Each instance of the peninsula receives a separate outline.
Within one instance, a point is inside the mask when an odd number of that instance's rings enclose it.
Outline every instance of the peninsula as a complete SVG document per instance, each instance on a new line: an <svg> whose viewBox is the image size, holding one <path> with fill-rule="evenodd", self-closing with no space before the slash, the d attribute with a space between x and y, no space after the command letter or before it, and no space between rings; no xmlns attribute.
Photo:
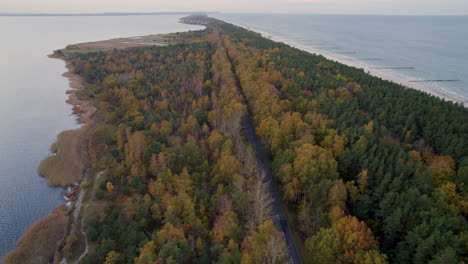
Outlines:
<svg viewBox="0 0 468 264"><path fill-rule="evenodd" d="M79 129L62 133L52 148L55 154L44 161L38 169L51 184L64 185L76 184L69 191L70 203L34 225L19 242L19 247L4 258L4 263L244 263L461 263L467 261L466 217L468 210L466 183L468 176L468 110L462 105L373 76L362 70L264 38L260 34L205 16L190 16L181 20L185 23L204 25L205 30L121 39L71 45L53 55L66 61L72 88L70 100L84 125Z"/></svg>

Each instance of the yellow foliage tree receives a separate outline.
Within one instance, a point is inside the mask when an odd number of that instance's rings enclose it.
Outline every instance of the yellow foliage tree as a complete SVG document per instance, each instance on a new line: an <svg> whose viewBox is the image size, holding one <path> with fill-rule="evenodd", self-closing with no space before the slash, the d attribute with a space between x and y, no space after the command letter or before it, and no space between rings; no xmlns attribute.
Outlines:
<svg viewBox="0 0 468 264"><path fill-rule="evenodd" d="M134 258L134 264L156 264L157 257L156 254L156 246L154 242L153 241L149 241L142 247L144 248L140 248L140 254L138 257Z"/></svg>
<svg viewBox="0 0 468 264"><path fill-rule="evenodd" d="M274 226L272 221L270 219L258 227L258 231L253 232L252 234L245 238L242 244L242 257L241 264L252 264L261 263L278 264L287 263L287 248L283 236Z"/></svg>
<svg viewBox="0 0 468 264"><path fill-rule="evenodd" d="M114 189L114 188L113 184L109 181L106 183L106 186L107 192L112 193L112 192Z"/></svg>
<svg viewBox="0 0 468 264"><path fill-rule="evenodd" d="M104 264L115 264L119 262L121 260L122 256L121 254L115 251L109 251L107 255Z"/></svg>

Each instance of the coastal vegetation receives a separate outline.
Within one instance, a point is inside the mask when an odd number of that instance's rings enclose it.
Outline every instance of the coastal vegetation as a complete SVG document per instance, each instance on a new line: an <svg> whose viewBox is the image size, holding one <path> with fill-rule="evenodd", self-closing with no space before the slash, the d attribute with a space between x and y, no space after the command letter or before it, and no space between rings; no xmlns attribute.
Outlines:
<svg viewBox="0 0 468 264"><path fill-rule="evenodd" d="M22 236L18 242L18 247L7 255L4 259L2 263L6 264L29 263L49 263L49 260L53 260L57 250L64 241L63 241L67 234L70 220L66 206L62 205L53 211L53 212L31 226L24 236Z"/></svg>
<svg viewBox="0 0 468 264"><path fill-rule="evenodd" d="M54 185L66 186L79 181L84 170L84 165L79 155L82 150L81 148L84 134L79 130L68 130L70 131L65 131L59 134L57 141L52 145L51 150L53 154L42 161L38 169L38 173L46 178L49 184Z"/></svg>
<svg viewBox="0 0 468 264"><path fill-rule="evenodd" d="M271 199L265 188L262 175L258 172L257 161L252 149L245 141L242 131L242 118L246 113L245 103L238 92L228 59L221 43L213 42L182 44L164 48L157 47L129 50L116 50L110 53L80 55L72 60L75 72L84 77L89 84L85 96L100 103L98 114L104 119L90 132L88 150L90 160L93 167L107 169L106 178L96 193L107 205L105 209L89 219L87 233L89 240L95 243L96 257L88 256L83 262L104 262L116 258L121 262L147 263L153 261L168 263L206 263L211 261L257 263L269 259L271 263L283 263L286 258L286 249L281 235L272 223L269 205ZM108 71L107 67L117 67L125 70ZM216 36L204 32L207 38ZM115 63L104 63L110 59Z"/></svg>
<svg viewBox="0 0 468 264"><path fill-rule="evenodd" d="M291 248L299 248L303 263L461 263L468 261L467 213L468 147L468 110L460 105L368 75L362 70L346 66L265 38L258 34L215 19L193 16L184 22L206 25L205 30L172 35L177 38L166 46L122 47L102 51L73 49L59 52L85 84L76 96L96 107L95 123L86 134L85 143L89 166L95 171L105 171L100 180L93 183L95 209L82 216L84 236L71 232L66 240L66 258L71 262L79 258L86 240L86 253L79 263L287 263ZM279 225L272 204L278 192L289 221ZM286 243L283 233L288 223L296 235L294 243ZM277 193L269 186L263 165L272 173ZM255 138L249 135L248 120L252 121ZM254 144L257 136L261 144Z"/></svg>
<svg viewBox="0 0 468 264"><path fill-rule="evenodd" d="M72 89L66 92L70 95L67 102L73 105L74 114L78 114L78 123L83 124L80 128L64 131L59 134L56 141L51 147L52 154L44 159L40 164L38 168L38 173L45 178L50 185L64 186L68 186L80 181L85 170L88 165L88 160L86 150L87 135L90 129L94 125L93 118L96 109L91 102L78 99L77 94L81 92L84 88L81 77L70 72L67 72L63 75L68 78Z"/></svg>

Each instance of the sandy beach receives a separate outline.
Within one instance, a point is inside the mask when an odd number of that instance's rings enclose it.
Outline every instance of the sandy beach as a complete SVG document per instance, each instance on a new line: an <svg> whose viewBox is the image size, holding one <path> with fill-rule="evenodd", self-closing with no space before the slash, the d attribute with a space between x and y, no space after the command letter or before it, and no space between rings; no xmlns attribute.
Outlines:
<svg viewBox="0 0 468 264"><path fill-rule="evenodd" d="M336 54L322 50L314 48L298 43L293 40L286 39L278 36L272 35L263 31L252 28L248 28L255 32L259 33L264 37L268 38L274 41L281 42L304 51L314 54L321 55L331 60L350 66L362 69L366 72L374 76L403 85L404 86L424 92L436 96L445 100L463 104L466 107L468 107L468 102L459 99L441 92L428 86L421 83L412 82L408 80L398 76L390 72L375 68L360 61L355 60L351 57L347 56L343 54Z"/></svg>

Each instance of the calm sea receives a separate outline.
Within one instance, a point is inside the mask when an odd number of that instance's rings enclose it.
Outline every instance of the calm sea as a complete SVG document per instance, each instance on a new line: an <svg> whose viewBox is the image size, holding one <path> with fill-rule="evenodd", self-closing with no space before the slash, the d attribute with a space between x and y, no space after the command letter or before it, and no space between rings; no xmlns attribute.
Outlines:
<svg viewBox="0 0 468 264"><path fill-rule="evenodd" d="M13 247L15 242L30 224L46 215L62 202L62 188L50 188L36 173L37 164L49 153L50 145L60 131L77 127L71 112L71 106L65 103L68 81L61 75L65 70L63 61L46 58L47 54L68 44L113 38L191 30L201 28L177 23L179 16L171 15L154 16L4 17L0 17L0 34L2 38L0 45L0 137L0 258ZM296 43L365 62L374 68L406 68L385 70L409 80L457 80L459 81L426 83L444 93L468 101L468 17L390 16L283 15L217 14L218 18L284 39L291 43Z"/></svg>
<svg viewBox="0 0 468 264"><path fill-rule="evenodd" d="M257 31L263 32L269 35L303 47L307 47L333 54L337 57L359 61L373 68L378 68L403 79L412 81L433 80L457 80L444 82L426 82L422 83L450 97L454 97L461 101L468 101L468 16L368 16L346 15L297 15L275 14L216 14L217 18Z"/></svg>
<svg viewBox="0 0 468 264"><path fill-rule="evenodd" d="M201 29L201 27L180 24L176 21L182 16L168 15L149 16L31 17L0 17L0 117L1 121L0 130L0 258L14 247L16 241L32 223L46 215L63 202L62 188L50 188L37 174L36 169L41 160L49 153L49 148L60 131L77 127L74 118L71 114L71 106L65 103L67 97L65 91L69 89L67 80L60 75L65 71L64 64L61 60L47 58L53 50L62 48L68 44L114 38Z"/></svg>

